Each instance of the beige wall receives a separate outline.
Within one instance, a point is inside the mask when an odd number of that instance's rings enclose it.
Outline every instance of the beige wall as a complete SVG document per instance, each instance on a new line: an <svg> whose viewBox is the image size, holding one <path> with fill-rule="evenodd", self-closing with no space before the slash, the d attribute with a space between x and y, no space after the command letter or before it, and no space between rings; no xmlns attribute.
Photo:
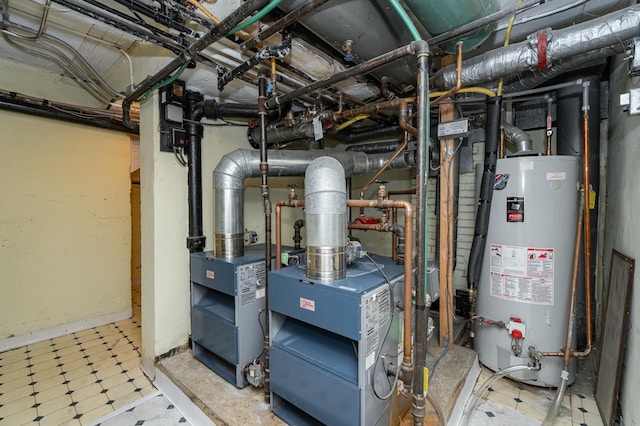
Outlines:
<svg viewBox="0 0 640 426"><path fill-rule="evenodd" d="M2 136L3 154L0 158L0 179L3 188L0 212L0 339L15 335L20 335L89 318L130 310L130 266L129 137L125 134L35 117L23 114L0 111L0 125Z"/></svg>

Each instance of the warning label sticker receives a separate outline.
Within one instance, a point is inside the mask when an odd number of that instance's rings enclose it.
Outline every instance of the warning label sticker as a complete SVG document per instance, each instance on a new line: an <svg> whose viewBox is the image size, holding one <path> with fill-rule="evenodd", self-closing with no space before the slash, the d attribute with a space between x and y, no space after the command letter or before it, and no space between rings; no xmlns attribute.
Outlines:
<svg viewBox="0 0 640 426"><path fill-rule="evenodd" d="M545 305L554 305L554 248L537 248L491 244L490 249L490 294L495 297L526 303Z"/></svg>

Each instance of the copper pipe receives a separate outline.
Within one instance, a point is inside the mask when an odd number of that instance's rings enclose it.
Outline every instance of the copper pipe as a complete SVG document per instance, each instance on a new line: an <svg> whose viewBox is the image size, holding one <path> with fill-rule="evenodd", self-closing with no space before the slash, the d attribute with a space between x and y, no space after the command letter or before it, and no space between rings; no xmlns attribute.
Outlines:
<svg viewBox="0 0 640 426"><path fill-rule="evenodd" d="M580 352L572 351L570 357L578 357L582 358L587 356L591 353L592 349L591 302L591 250L590 227L590 210L589 155L589 106L588 95L589 85L587 81L583 85L583 127L584 133L583 156L583 204L582 208L584 220L583 222L584 246L585 289L586 319L586 327L587 341L585 349ZM543 356L565 356L564 352L542 353Z"/></svg>
<svg viewBox="0 0 640 426"><path fill-rule="evenodd" d="M399 112L399 125L401 129L417 137L417 129L409 125L408 110L408 101L402 97L388 101L365 105L361 107L335 113L328 115L333 122L343 119L352 118L362 114L371 114L389 109L398 108Z"/></svg>
<svg viewBox="0 0 640 426"><path fill-rule="evenodd" d="M411 316L412 305L413 256L413 207L410 202L401 200L383 200L380 202L377 200L347 200L347 207L376 208L404 208L405 246L404 277L404 345L403 364L406 366L412 366L412 314Z"/></svg>
<svg viewBox="0 0 640 426"><path fill-rule="evenodd" d="M360 192L360 198L364 200L364 195L366 191L378 178L389 166L398 156L402 154L408 145L408 133L405 131L403 143L389 159L372 177L365 185Z"/></svg>
<svg viewBox="0 0 640 426"><path fill-rule="evenodd" d="M455 86L437 98L430 102L430 108L438 104L438 103L454 94L461 89L462 85L462 81L461 77L462 71L462 42L457 42L457 50L456 73L456 82Z"/></svg>
<svg viewBox="0 0 640 426"><path fill-rule="evenodd" d="M505 154L504 153L505 148L504 133L504 127L501 127L500 137L499 144L498 158L501 159L503 159Z"/></svg>
<svg viewBox="0 0 640 426"><path fill-rule="evenodd" d="M588 355L592 349L591 286L591 253L590 200L590 190L591 192L589 173L589 105L588 97L589 82L583 83L583 117L584 139L583 149L584 181L583 193L584 201L584 261L585 275L586 321L586 326L587 342L585 350L578 354L579 357L584 357Z"/></svg>
<svg viewBox="0 0 640 426"><path fill-rule="evenodd" d="M410 202L402 200L383 200L380 202L377 200L347 200L347 207L376 208L400 208L404 209L405 246L404 277L404 308L405 312L404 321L404 349L403 364L408 366L412 364L412 328L411 319L413 268L413 207ZM288 200L276 202L276 257L278 260L281 255L281 239L280 235L281 227L281 207L304 207L304 201L300 200ZM375 230L380 224L357 224L368 227L372 227L367 229ZM276 262L276 269L279 269L279 262ZM353 227L353 229L362 229Z"/></svg>
<svg viewBox="0 0 640 426"><path fill-rule="evenodd" d="M396 233L392 233L392 260L396 262L398 261L397 247L398 239ZM397 209L398 208L392 208L392 214L391 223L397 223L398 218Z"/></svg>
<svg viewBox="0 0 640 426"><path fill-rule="evenodd" d="M280 201L276 203L275 211L276 217L276 227L275 231L276 235L276 251L275 255L276 261L274 270L279 270L281 265L280 260L282 252L281 229L281 207L304 207L304 200L287 200L285 201Z"/></svg>
<svg viewBox="0 0 640 426"><path fill-rule="evenodd" d="M580 254L581 238L581 231L583 224L584 211L581 208L579 211L575 245L574 248L574 253L572 275L570 295L570 304L569 304L565 345L564 350L560 352L542 352L541 356L563 356L565 367L568 366L568 361L571 356L571 343L573 330L573 321L577 288L578 274Z"/></svg>

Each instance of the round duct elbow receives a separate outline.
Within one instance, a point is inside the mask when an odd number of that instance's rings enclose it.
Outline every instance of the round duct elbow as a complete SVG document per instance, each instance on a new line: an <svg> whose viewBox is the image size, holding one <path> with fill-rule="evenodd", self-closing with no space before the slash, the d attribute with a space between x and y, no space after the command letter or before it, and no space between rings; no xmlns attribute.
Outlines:
<svg viewBox="0 0 640 426"><path fill-rule="evenodd" d="M320 157L311 162L305 173L305 203L307 234L307 278L325 281L337 280L346 278L347 209L346 202L346 187L345 172L340 162L333 157Z"/></svg>

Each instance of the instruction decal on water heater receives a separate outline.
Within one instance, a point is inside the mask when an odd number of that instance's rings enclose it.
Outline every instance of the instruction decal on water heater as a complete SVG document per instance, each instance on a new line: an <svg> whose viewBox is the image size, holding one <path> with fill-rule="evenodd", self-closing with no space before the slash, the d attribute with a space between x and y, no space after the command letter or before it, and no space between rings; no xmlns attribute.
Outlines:
<svg viewBox="0 0 640 426"><path fill-rule="evenodd" d="M519 302L543 305L554 305L554 248L538 248L490 244L490 294L495 297Z"/></svg>

